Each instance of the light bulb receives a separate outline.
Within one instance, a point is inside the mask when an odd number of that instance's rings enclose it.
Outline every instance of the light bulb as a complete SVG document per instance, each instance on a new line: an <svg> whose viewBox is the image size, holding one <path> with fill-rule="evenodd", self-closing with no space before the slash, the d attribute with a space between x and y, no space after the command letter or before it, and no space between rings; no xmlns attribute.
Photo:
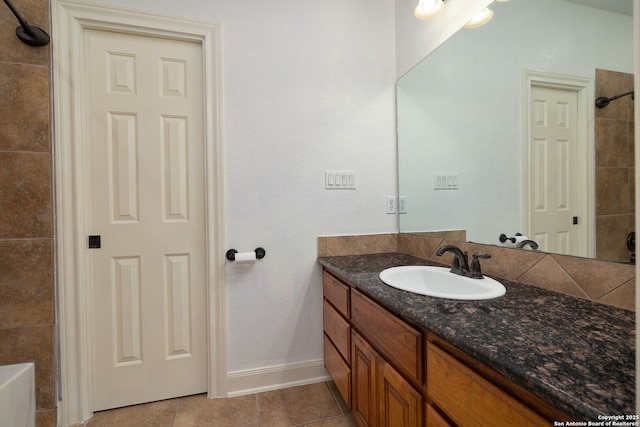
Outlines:
<svg viewBox="0 0 640 427"><path fill-rule="evenodd" d="M423 19L423 20L432 18L438 14L443 8L444 4L444 0L420 0L414 11L415 16L419 19Z"/></svg>
<svg viewBox="0 0 640 427"><path fill-rule="evenodd" d="M487 7L481 11L469 20L465 26L467 28L475 28L485 24L491 20L494 13Z"/></svg>

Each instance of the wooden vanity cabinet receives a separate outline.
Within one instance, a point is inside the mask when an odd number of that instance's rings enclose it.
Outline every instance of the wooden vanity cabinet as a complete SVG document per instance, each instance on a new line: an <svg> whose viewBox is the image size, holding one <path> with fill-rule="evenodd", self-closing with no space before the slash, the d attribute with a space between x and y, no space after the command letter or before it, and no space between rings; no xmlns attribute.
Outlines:
<svg viewBox="0 0 640 427"><path fill-rule="evenodd" d="M351 328L349 320L350 314L350 287L324 271L323 276L323 319L324 341L323 346L325 367L333 379L338 390L347 404L351 408Z"/></svg>
<svg viewBox="0 0 640 427"><path fill-rule="evenodd" d="M550 421L539 415L531 409L475 372L469 367L433 343L427 342L427 392L429 400L458 425L463 426L468 425L492 427L499 425L508 425L529 427L550 425Z"/></svg>
<svg viewBox="0 0 640 427"><path fill-rule="evenodd" d="M380 426L391 427L422 426L424 410L423 399L420 393L397 371L387 362L381 357L378 363L378 402Z"/></svg>
<svg viewBox="0 0 640 427"><path fill-rule="evenodd" d="M449 427L513 425L524 426L549 426L555 420L570 420L563 413L439 338L407 323L357 290L325 271L323 275L324 301L324 330L325 364L360 427Z"/></svg>
<svg viewBox="0 0 640 427"><path fill-rule="evenodd" d="M367 341L354 331L352 331L352 413L359 426L363 427L368 426L370 427L377 426L377 418L378 414L377 407L377 387L378 367L377 367L379 356Z"/></svg>
<svg viewBox="0 0 640 427"><path fill-rule="evenodd" d="M352 413L360 427L394 427L423 426L423 400L420 392L415 388L362 337L356 331L352 331L352 355L353 359L352 368Z"/></svg>
<svg viewBox="0 0 640 427"><path fill-rule="evenodd" d="M422 354L423 348L421 331L404 322L356 289L352 289L351 298L351 323L368 341L374 348L395 365L400 372L414 384L419 387L422 383Z"/></svg>

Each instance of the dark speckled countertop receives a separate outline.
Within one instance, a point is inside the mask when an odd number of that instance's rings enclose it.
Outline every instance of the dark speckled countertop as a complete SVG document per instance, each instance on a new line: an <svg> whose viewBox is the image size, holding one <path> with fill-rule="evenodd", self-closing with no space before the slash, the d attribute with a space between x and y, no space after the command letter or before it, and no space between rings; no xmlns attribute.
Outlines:
<svg viewBox="0 0 640 427"><path fill-rule="evenodd" d="M401 317L435 334L579 421L598 420L598 415L629 415L635 413L635 313L625 310L517 283L501 280L507 290L506 295L497 299L481 301L458 301L418 295L386 286L377 275L386 268L404 265L438 265L426 260L396 253L318 258L319 263Z"/></svg>

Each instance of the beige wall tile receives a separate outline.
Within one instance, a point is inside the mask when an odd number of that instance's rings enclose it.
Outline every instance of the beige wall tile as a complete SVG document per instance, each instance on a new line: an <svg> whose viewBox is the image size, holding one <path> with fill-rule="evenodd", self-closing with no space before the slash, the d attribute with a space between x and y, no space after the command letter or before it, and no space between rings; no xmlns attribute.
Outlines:
<svg viewBox="0 0 640 427"><path fill-rule="evenodd" d="M628 235L634 228L634 215L630 214L623 214L619 215L601 215L596 217L596 228L597 232L596 247L597 258L602 259L623 262L629 262L630 254L626 243Z"/></svg>
<svg viewBox="0 0 640 427"><path fill-rule="evenodd" d="M596 119L595 132L596 167L628 167L629 163L629 121L625 120L603 119Z"/></svg>
<svg viewBox="0 0 640 427"><path fill-rule="evenodd" d="M318 237L318 256L339 256L393 252L397 251L397 234L394 233L390 234L362 235Z"/></svg>
<svg viewBox="0 0 640 427"><path fill-rule="evenodd" d="M630 254L625 245L626 235L635 228L635 218L631 221L635 211L635 183L634 154L635 150L634 137L634 103L629 95L612 101L605 108L595 108L596 182L596 258L623 262L629 260ZM610 98L627 92L633 89L633 74L597 69L595 84L596 97L603 96ZM625 218L612 218L611 215L626 215L630 223L624 226Z"/></svg>
<svg viewBox="0 0 640 427"><path fill-rule="evenodd" d="M517 279L518 281L522 283L545 288L556 292L588 299L587 295L558 264L551 255L547 255L539 262Z"/></svg>
<svg viewBox="0 0 640 427"><path fill-rule="evenodd" d="M629 177L627 168L596 168L596 215L602 215L621 214L628 213L629 203Z"/></svg>
<svg viewBox="0 0 640 427"><path fill-rule="evenodd" d="M15 33L15 29L19 24L17 20L7 7L0 8L0 62L12 62L30 64L35 64L48 66L50 62L50 56L51 42L48 46L36 47L28 46L18 39ZM39 27L44 30L50 35L49 0L22 0L13 2L25 19L32 25Z"/></svg>
<svg viewBox="0 0 640 427"><path fill-rule="evenodd" d="M576 257L559 255L550 255L570 276L577 285L587 294L590 299L596 300L635 277L635 266L596 260L591 261L588 270L585 266L584 259Z"/></svg>
<svg viewBox="0 0 640 427"><path fill-rule="evenodd" d="M46 410L42 410L36 411L36 427L55 427L57 424L57 411L54 409L50 409Z"/></svg>
<svg viewBox="0 0 640 427"><path fill-rule="evenodd" d="M0 240L0 296L0 327L7 327L33 324L54 323L54 295L52 239L30 240Z"/></svg>
<svg viewBox="0 0 640 427"><path fill-rule="evenodd" d="M633 279L600 298L598 301L602 303L626 309L635 311L635 279Z"/></svg>
<svg viewBox="0 0 640 427"><path fill-rule="evenodd" d="M11 151L50 151L50 106L49 67L0 62L0 117L2 117L2 125L0 129L0 150Z"/></svg>
<svg viewBox="0 0 640 427"><path fill-rule="evenodd" d="M51 157L48 153L0 152L0 238L52 238L52 192Z"/></svg>

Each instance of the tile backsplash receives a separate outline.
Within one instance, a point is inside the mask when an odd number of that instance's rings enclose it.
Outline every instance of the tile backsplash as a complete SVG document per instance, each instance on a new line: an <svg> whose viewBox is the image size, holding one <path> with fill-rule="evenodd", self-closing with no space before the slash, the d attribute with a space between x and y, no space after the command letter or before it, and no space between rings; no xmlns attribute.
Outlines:
<svg viewBox="0 0 640 427"><path fill-rule="evenodd" d="M449 265L452 257L448 253L441 257L434 255L437 248L445 244L453 244L470 253L487 253L491 255L490 259L481 260L483 273L495 277L518 282L630 310L635 310L635 265L618 263L535 251L472 243L459 240L463 232L445 232L416 234L389 234L318 237L318 257L337 256L393 252L398 252Z"/></svg>

